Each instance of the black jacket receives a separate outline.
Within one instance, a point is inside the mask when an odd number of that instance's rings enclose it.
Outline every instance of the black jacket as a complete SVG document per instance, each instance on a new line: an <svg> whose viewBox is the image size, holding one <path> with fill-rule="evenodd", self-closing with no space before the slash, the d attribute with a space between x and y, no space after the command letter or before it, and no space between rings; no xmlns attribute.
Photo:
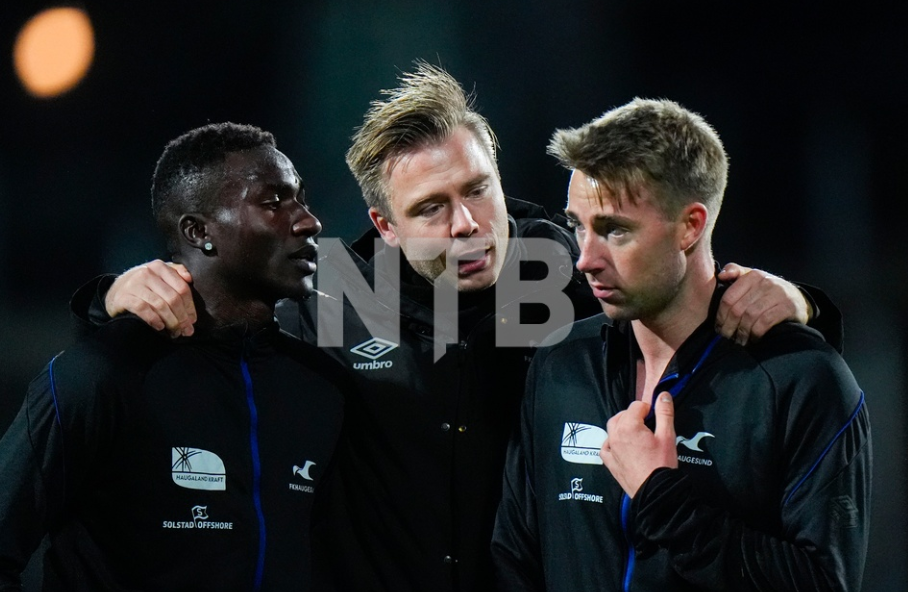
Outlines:
<svg viewBox="0 0 908 592"><path fill-rule="evenodd" d="M535 347L495 347L496 328L519 319L524 323L543 323L549 320L548 308L538 304L540 290L527 283L527 292L496 302L497 289L460 296L458 311L434 319L432 289L393 249L373 248L379 234L373 229L350 247L320 238L319 272L316 276L322 295L301 304L285 300L276 310L282 328L313 344L339 328L341 345L323 349L356 376L358 394L349 399L337 466L342 479L332 485L338 489L325 496L332 502L315 549L325 589L408 591L483 591L494 587L489 545L501 488L501 476L509 432L516 425L527 372ZM508 255L503 273L519 272L521 279L532 281L551 275L560 281L578 319L601 313L584 277L570 265L551 270L534 262L520 260L526 253L518 240ZM549 217L540 206L507 198L511 237L550 239L563 246L575 261L579 252L562 216ZM107 320L102 297L113 278L88 283L72 299L76 316L97 324ZM840 349L842 336L841 314L820 290L807 288L804 293L822 313L817 319L826 338ZM378 298L371 290L376 287L376 270L391 262L389 257L399 260L403 281ZM328 275L341 276L346 298L325 286ZM445 345L436 361L436 332ZM318 330L320 313L326 325Z"/></svg>
<svg viewBox="0 0 908 592"><path fill-rule="evenodd" d="M774 328L758 343L742 347L713 334L714 309L709 319L686 340L668 366L656 391L671 390L675 396L675 424L680 468L655 470L631 501L598 458L607 421L634 399L637 348L627 322L608 324L602 316L575 323L567 340L537 352L529 375L519 431L509 446L503 499L497 516L493 549L501 589L562 591L723 590L856 590L860 587L869 527L871 454L870 427L864 396L841 357L812 330L789 322Z"/></svg>
<svg viewBox="0 0 908 592"><path fill-rule="evenodd" d="M44 562L44 590L110 590L272 590L309 589L310 524L316 490L320 487L342 425L343 391L337 384L334 362L317 349L281 333L275 325L252 334L240 329L227 329L172 341L159 335L134 318L122 318L108 324L56 357L32 383L21 411L0 444L0 590L18 590L18 576L45 533L51 540Z"/></svg>
<svg viewBox="0 0 908 592"><path fill-rule="evenodd" d="M336 523L326 538L324 565L338 590L432 591L492 589L492 575L489 548L495 511L500 497L501 477L508 434L515 424L533 347L495 347L496 326L509 322L538 323L548 319L547 308L532 304L533 293L496 303L496 288L476 294L460 294L458 311L433 321L432 287L401 261L403 280L394 298L400 300L399 316L377 300L371 310L356 309L344 298L343 346L326 350L355 374L361 395L347 404L345 436L338 463L345 491L333 497ZM508 200L512 238L545 238L558 242L574 260L578 253L569 231L545 219L542 209L523 202ZM564 290L580 318L602 311L585 282L567 259L565 267L551 272L563 275ZM280 324L286 329L299 320L302 339L315 343L318 308L327 295L308 302L299 315L291 302L279 309ZM351 271L374 283L375 262L386 256L399 257L399 250L383 249L373 258L370 252L376 233L368 233L349 254L357 264ZM522 261L522 242L512 240L504 267L519 270L523 280L542 279L548 272L545 267ZM335 255L322 251L319 263L319 290ZM450 341L435 361L435 330ZM369 315L376 326L371 333L361 317ZM389 337L397 326L400 333L382 343L372 340Z"/></svg>

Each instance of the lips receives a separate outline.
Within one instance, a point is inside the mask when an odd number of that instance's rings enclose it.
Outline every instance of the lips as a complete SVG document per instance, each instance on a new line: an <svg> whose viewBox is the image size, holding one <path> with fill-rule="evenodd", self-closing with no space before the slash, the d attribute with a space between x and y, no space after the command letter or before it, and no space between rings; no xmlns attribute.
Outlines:
<svg viewBox="0 0 908 592"><path fill-rule="evenodd" d="M290 254L289 258L302 264L308 273L315 273L317 266L317 260L318 248L316 244L312 243L306 243L304 246Z"/></svg>
<svg viewBox="0 0 908 592"><path fill-rule="evenodd" d="M602 284L598 282L590 281L589 283L594 295L598 299L607 299L613 295L615 290L615 286L609 286Z"/></svg>
<svg viewBox="0 0 908 592"><path fill-rule="evenodd" d="M488 249L461 254L457 257L458 265L458 276L464 276L469 275L483 270L490 264L490 254L491 248Z"/></svg>

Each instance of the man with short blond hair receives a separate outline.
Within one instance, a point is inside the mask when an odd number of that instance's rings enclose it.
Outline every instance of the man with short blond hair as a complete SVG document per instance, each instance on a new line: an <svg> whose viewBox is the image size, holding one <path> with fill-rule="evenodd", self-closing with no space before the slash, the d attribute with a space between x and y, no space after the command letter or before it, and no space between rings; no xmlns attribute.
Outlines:
<svg viewBox="0 0 908 592"><path fill-rule="evenodd" d="M726 183L727 157L717 134L701 117L672 102L636 99L577 129L557 131L548 149L572 173L566 210L581 251L577 266L585 275L605 314L574 323L557 343L539 349L530 368L519 429L509 446L503 493L492 544L501 591L776 590L857 590L860 586L869 528L871 454L870 425L863 394L843 360L815 331L795 323L782 323L744 347L714 333L716 310L728 286L718 278L710 241Z"/></svg>

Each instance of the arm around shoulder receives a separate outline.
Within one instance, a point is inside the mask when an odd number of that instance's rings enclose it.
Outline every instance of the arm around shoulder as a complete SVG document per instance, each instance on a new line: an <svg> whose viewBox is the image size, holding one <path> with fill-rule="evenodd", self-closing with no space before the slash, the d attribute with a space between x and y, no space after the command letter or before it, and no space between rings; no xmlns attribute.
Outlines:
<svg viewBox="0 0 908 592"><path fill-rule="evenodd" d="M184 266L157 260L128 269L120 276L100 276L80 288L71 300L71 308L75 316L81 323L81 333L90 333L93 326L102 325L113 317L126 313L131 313L156 330L166 330L173 336L190 336L194 331L193 326L197 318L192 291L190 287L191 276Z"/></svg>
<svg viewBox="0 0 908 592"><path fill-rule="evenodd" d="M70 300L70 311L76 325L77 335L83 337L94 333L99 327L112 319L105 309L104 298L117 277L112 274L105 274L96 277L79 287Z"/></svg>
<svg viewBox="0 0 908 592"><path fill-rule="evenodd" d="M844 348L844 325L842 313L825 292L819 288L805 284L795 283L812 309L812 314L807 325L821 333L828 344L842 355Z"/></svg>

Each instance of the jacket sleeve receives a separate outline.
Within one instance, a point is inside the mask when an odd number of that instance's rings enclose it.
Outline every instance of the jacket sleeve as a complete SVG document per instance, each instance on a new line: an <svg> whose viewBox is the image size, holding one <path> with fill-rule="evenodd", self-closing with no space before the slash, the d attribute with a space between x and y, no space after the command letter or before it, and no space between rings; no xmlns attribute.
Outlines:
<svg viewBox="0 0 908 592"><path fill-rule="evenodd" d="M811 352L799 368L810 367L811 372L779 381L780 396L775 431L780 436L778 501L779 519L768 517L762 524L748 524L700 497L692 480L676 469L659 469L650 476L631 503L634 520L634 544L638 551L655 544L668 550L675 570L684 578L705 589L726 590L859 590L868 540L870 501L871 447L869 418L863 395L841 358L831 353ZM791 363L791 354L763 366ZM769 375L778 375L777 369L768 368Z"/></svg>
<svg viewBox="0 0 908 592"><path fill-rule="evenodd" d="M805 284L795 283L794 285L799 289L813 309L813 315L807 326L820 332L828 344L832 347L841 355L844 348L844 325L842 313L829 297L819 288Z"/></svg>
<svg viewBox="0 0 908 592"><path fill-rule="evenodd" d="M93 334L99 327L112 319L107 313L104 303L104 298L117 276L112 274L105 274L94 278L76 290L70 301L71 314L74 320L77 336L82 337Z"/></svg>
<svg viewBox="0 0 908 592"><path fill-rule="evenodd" d="M533 482L532 414L534 397L532 391L534 368L538 367L534 360L530 370L518 428L512 432L507 451L503 481L503 494L497 513L491 546L492 558L499 590L506 592L545 590L542 559L538 536L537 508Z"/></svg>
<svg viewBox="0 0 908 592"><path fill-rule="evenodd" d="M0 591L19 590L21 573L44 536L61 517L65 506L65 492L63 466L63 439L54 404L50 364L31 384L19 413L0 442L0 472L3 482L0 492Z"/></svg>

